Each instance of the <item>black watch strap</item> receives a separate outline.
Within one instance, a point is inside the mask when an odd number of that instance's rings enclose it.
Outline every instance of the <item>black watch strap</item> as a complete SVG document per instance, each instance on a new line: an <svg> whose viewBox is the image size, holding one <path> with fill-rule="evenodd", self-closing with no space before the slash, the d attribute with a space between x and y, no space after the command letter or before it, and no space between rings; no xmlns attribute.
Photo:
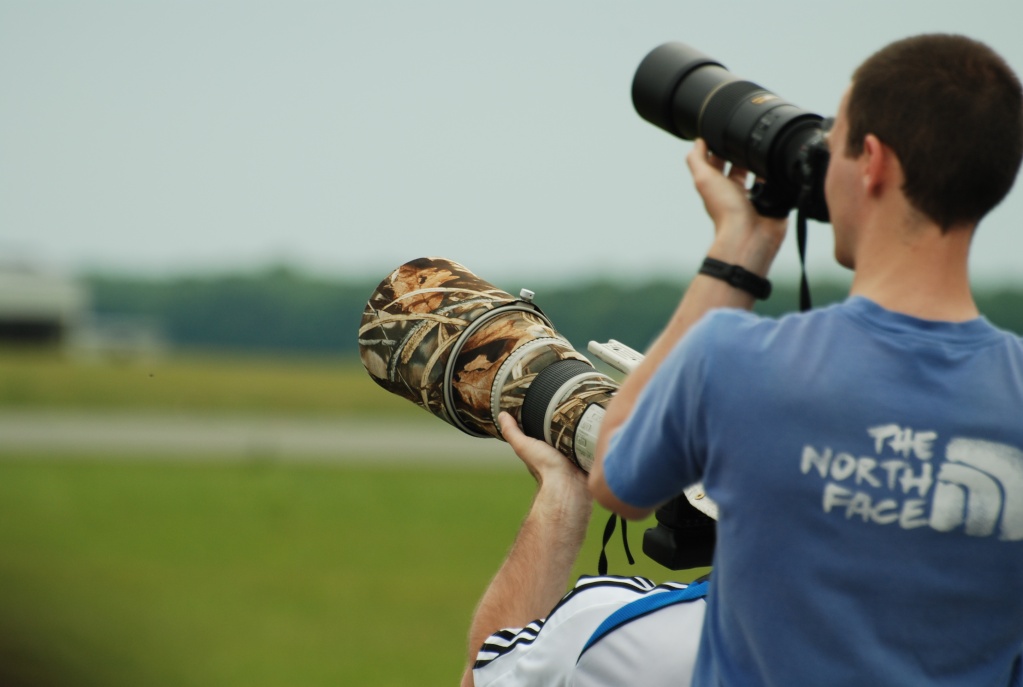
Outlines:
<svg viewBox="0 0 1023 687"><path fill-rule="evenodd" d="M770 296L772 289L770 281L755 274L737 265L730 264L708 257L704 261L698 273L725 281L732 286L748 293L758 300L765 300Z"/></svg>

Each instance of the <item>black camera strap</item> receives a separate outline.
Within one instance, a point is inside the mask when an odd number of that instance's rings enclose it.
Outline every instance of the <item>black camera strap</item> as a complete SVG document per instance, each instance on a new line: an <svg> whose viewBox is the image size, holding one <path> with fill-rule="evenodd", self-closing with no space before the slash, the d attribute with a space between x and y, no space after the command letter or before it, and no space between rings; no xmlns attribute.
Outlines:
<svg viewBox="0 0 1023 687"><path fill-rule="evenodd" d="M598 562L598 574L602 576L607 575L608 567L608 562L606 552L606 548L614 532L617 520L617 515L612 512L604 530L600 555ZM627 558L630 565L634 565L635 561L630 549L627 536L627 522L623 517L621 530L624 547Z"/></svg>
<svg viewBox="0 0 1023 687"><path fill-rule="evenodd" d="M800 311L805 312L812 308L811 298L806 269L807 220L804 209L800 208L797 213L796 233L801 272L800 293Z"/></svg>

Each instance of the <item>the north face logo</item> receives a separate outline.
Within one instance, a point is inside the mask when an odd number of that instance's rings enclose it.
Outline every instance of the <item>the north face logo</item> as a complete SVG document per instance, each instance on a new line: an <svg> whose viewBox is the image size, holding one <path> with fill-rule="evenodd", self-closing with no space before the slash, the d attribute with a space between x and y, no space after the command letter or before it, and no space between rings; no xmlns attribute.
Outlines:
<svg viewBox="0 0 1023 687"><path fill-rule="evenodd" d="M867 433L872 439L873 455L856 455L827 447L820 449L807 445L803 447L799 468L804 475L816 474L823 479L822 506L825 513L840 513L847 518L910 529L928 526L940 532L961 531L969 536L996 537L1004 541L1023 541L1023 451L1009 445L977 439L953 438L946 444L943 461L935 460L936 432L888 424L868 428Z"/></svg>
<svg viewBox="0 0 1023 687"><path fill-rule="evenodd" d="M1023 540L1023 452L1011 446L982 440L955 438L949 442L946 452L946 461L939 470L931 509L930 526L940 531L949 531L962 527L968 536L991 536L996 534L1001 540L1014 541Z"/></svg>

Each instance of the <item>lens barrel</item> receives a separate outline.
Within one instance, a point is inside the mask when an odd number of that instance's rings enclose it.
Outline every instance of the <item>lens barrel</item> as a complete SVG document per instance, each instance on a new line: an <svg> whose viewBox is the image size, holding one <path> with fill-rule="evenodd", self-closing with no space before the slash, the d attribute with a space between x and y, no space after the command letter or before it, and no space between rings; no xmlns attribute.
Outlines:
<svg viewBox="0 0 1023 687"><path fill-rule="evenodd" d="M692 140L699 135L698 126L701 108L706 96L719 84L732 78L723 65L706 55L682 43L673 42L664 44L650 52L641 63L635 75L632 86L632 97L635 109L646 120L664 130L686 140ZM681 98L676 98L676 93L684 81L687 87Z"/></svg>
<svg viewBox="0 0 1023 687"><path fill-rule="evenodd" d="M642 60L635 74L632 86L632 98L637 113L652 124L682 139L704 138L712 152L735 164L747 168L764 181L767 194L758 208L762 213L783 216L796 206L802 207L812 219L827 221L826 205L823 199L823 181L828 159L819 155L823 145L820 115L800 108L755 83L737 78L718 61L682 43L672 42L657 47Z"/></svg>

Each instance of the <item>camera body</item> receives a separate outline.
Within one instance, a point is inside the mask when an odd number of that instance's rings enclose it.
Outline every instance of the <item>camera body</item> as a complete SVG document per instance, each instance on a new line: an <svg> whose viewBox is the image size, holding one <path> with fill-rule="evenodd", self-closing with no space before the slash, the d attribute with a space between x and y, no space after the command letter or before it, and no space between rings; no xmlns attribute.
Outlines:
<svg viewBox="0 0 1023 687"><path fill-rule="evenodd" d="M672 570L683 570L711 566L716 542L716 520L694 506L687 494L683 493L671 499L655 511L657 525L645 530L642 544L644 554L661 565Z"/></svg>
<svg viewBox="0 0 1023 687"><path fill-rule="evenodd" d="M656 126L682 139L704 138L712 152L728 161L751 170L760 180L751 191L751 200L758 211L765 216L784 217L794 208L801 210L808 218L824 222L829 220L824 194L824 182L829 156L823 136L822 116L800 108L755 83L739 79L716 60L682 43L672 42L657 47L646 56L637 68L632 85L632 100L639 115Z"/></svg>

